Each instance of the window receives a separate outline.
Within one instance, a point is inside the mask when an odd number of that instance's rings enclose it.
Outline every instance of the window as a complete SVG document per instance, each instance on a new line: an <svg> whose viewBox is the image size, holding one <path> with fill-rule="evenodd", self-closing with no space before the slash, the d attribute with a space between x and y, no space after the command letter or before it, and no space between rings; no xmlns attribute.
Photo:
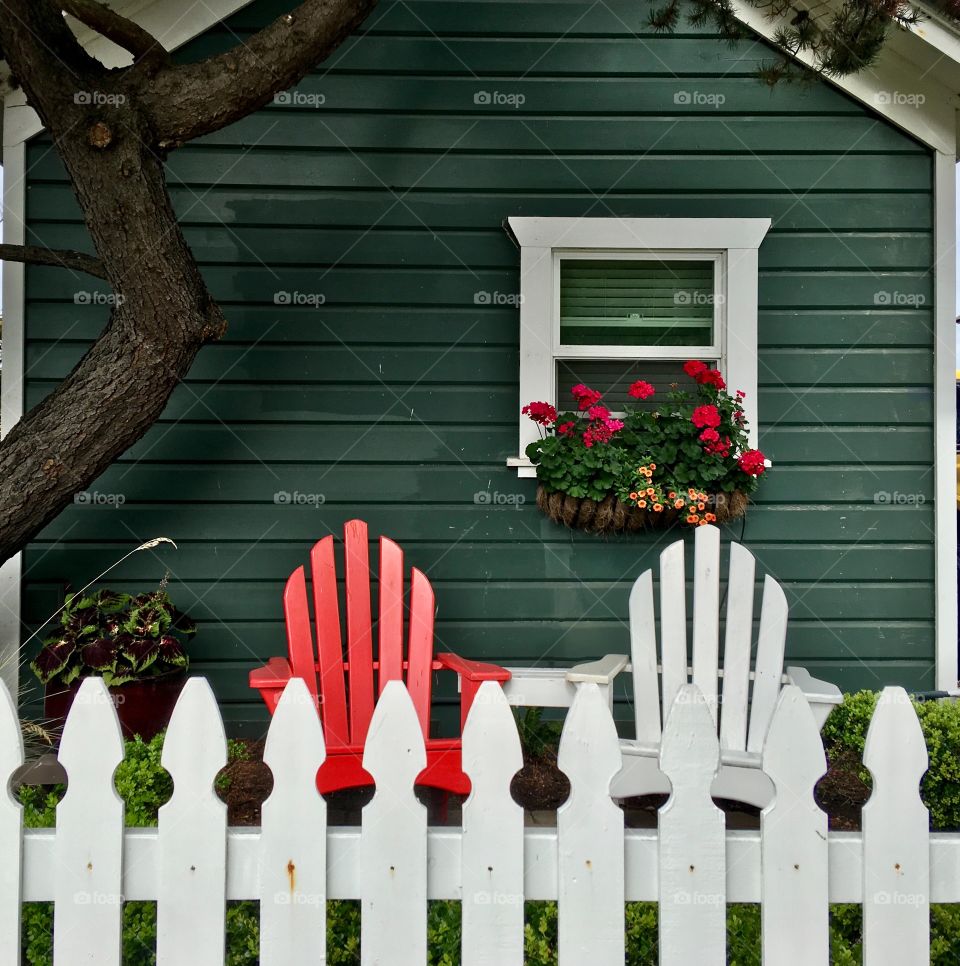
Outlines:
<svg viewBox="0 0 960 966"><path fill-rule="evenodd" d="M581 381L604 392L611 410L622 409L627 399L626 388L640 377L660 386L691 384L681 365L692 357L721 367L731 389L744 389L752 442L756 446L757 336L757 249L770 225L769 219L702 219L508 218L507 226L521 250L520 361L520 401L547 400L562 408L571 408L570 388ZM523 476L535 476L535 469L523 454L527 445L537 438L537 426L521 417L518 456L507 460Z"/></svg>

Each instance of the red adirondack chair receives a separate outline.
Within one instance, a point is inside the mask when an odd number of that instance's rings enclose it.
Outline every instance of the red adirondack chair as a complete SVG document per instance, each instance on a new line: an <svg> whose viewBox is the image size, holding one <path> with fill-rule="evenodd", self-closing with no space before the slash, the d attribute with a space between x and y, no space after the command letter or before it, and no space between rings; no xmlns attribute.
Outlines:
<svg viewBox="0 0 960 966"><path fill-rule="evenodd" d="M483 680L508 681L511 672L494 665L470 661L449 653L434 654L434 594L428 578L417 568L411 569L407 654L403 654L403 552L390 538L380 537L378 655L374 654L367 524L359 519L345 523L346 661L342 644L332 535L317 541L310 554L316 643L312 632L304 566L298 567L288 579L283 596L289 658L278 657L250 672L249 682L273 712L290 677L303 677L321 712L328 756L316 779L321 793L372 784L362 765L363 746L375 704L375 677L377 695L390 680L404 680L415 707L426 740L427 764L417 783L467 795L471 786L461 767L461 740L430 738L432 672L444 669L456 672L461 680L461 729L475 695Z"/></svg>

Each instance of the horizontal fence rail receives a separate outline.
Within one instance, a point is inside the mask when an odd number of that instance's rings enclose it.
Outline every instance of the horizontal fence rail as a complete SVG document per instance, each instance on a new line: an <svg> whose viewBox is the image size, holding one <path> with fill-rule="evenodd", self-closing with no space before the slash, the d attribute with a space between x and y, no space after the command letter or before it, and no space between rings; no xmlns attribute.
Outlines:
<svg viewBox="0 0 960 966"><path fill-rule="evenodd" d="M325 756L321 725L303 681L290 681L271 723L264 755L275 779L258 828L230 829L213 781L226 761L226 741L215 699L205 679L193 678L184 689L165 738L162 762L174 778L174 792L154 828L123 829L123 808L110 777L124 753L115 711L101 679L84 680L65 727L59 755L69 779L54 829L22 829L22 808L9 794L0 797L0 964L20 962L19 922L21 902L55 902L54 963L119 966L122 902L157 901L157 963L223 964L226 900L259 900L262 966L325 963L327 899L360 899L362 963L402 966L425 963L427 900L452 899L462 902L463 966L522 966L524 900L557 900L560 963L623 966L625 901L659 902L660 964L719 966L726 961L726 903L761 903L763 963L827 966L829 903L860 903L864 909L864 964L929 963L929 903L960 901L960 833L930 833L918 786L927 762L922 733L906 693L900 688L885 689L868 732L864 761L875 781L860 832L827 832L826 817L814 803L813 788L826 769L821 739L800 689L788 686L781 694L763 749L764 768L777 790L758 831L728 831L709 790L720 759L717 735L708 704L693 684L681 688L664 730L660 766L674 789L655 830L624 829L623 814L606 792L621 763L618 740L607 703L595 684L581 685L564 727L558 762L572 784L555 828L524 828L522 809L510 798L509 783L523 761L511 709L497 683L482 684L463 734L464 769L474 785L459 828L431 828L412 787L426 760L418 718L402 684L388 683L376 707L362 763L377 782L359 828L327 828L326 804L316 791L316 773ZM18 719L8 692L0 689L0 782L6 784L24 759Z"/></svg>

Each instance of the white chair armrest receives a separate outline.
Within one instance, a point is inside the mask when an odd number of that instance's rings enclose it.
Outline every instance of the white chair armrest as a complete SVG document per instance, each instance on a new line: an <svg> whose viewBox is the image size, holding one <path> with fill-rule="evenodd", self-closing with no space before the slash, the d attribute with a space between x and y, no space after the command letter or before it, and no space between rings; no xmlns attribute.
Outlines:
<svg viewBox="0 0 960 966"><path fill-rule="evenodd" d="M609 654L598 660L577 665L567 671L566 680L572 684L587 683L595 683L599 685L610 685L615 677L628 666L629 660L627 655Z"/></svg>
<svg viewBox="0 0 960 966"><path fill-rule="evenodd" d="M818 728L822 729L831 710L843 701L843 695L840 689L833 683L813 678L807 670L801 667L791 666L786 669L786 683L792 684L800 688L809 702L812 711Z"/></svg>

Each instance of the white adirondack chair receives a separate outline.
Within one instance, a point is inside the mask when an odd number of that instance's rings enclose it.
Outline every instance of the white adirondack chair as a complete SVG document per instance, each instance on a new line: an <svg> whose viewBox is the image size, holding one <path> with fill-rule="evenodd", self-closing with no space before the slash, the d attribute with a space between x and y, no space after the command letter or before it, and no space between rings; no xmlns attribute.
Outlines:
<svg viewBox="0 0 960 966"><path fill-rule="evenodd" d="M726 622L722 660L719 643L720 605L719 563L720 531L709 524L696 529L695 542L692 667L688 667L684 541L679 539L660 554L660 633L657 639L652 571L648 570L636 580L628 600L632 657L613 655L569 669L565 678L570 685L593 681L611 694L613 681L621 671L632 671L636 739L620 741L625 765L610 785L613 797L670 793L670 785L657 766L664 719L681 687L689 681L698 686L718 726L721 749L721 767L712 789L712 795L765 808L772 796L772 785L761 771L761 749L782 686L794 683L804 692L812 708L818 727L822 727L832 707L841 701L841 691L833 684L815 679L802 667L783 668L788 606L782 587L770 575L765 576L754 670L751 669L755 567L755 557L740 544L731 543L726 602Z"/></svg>

